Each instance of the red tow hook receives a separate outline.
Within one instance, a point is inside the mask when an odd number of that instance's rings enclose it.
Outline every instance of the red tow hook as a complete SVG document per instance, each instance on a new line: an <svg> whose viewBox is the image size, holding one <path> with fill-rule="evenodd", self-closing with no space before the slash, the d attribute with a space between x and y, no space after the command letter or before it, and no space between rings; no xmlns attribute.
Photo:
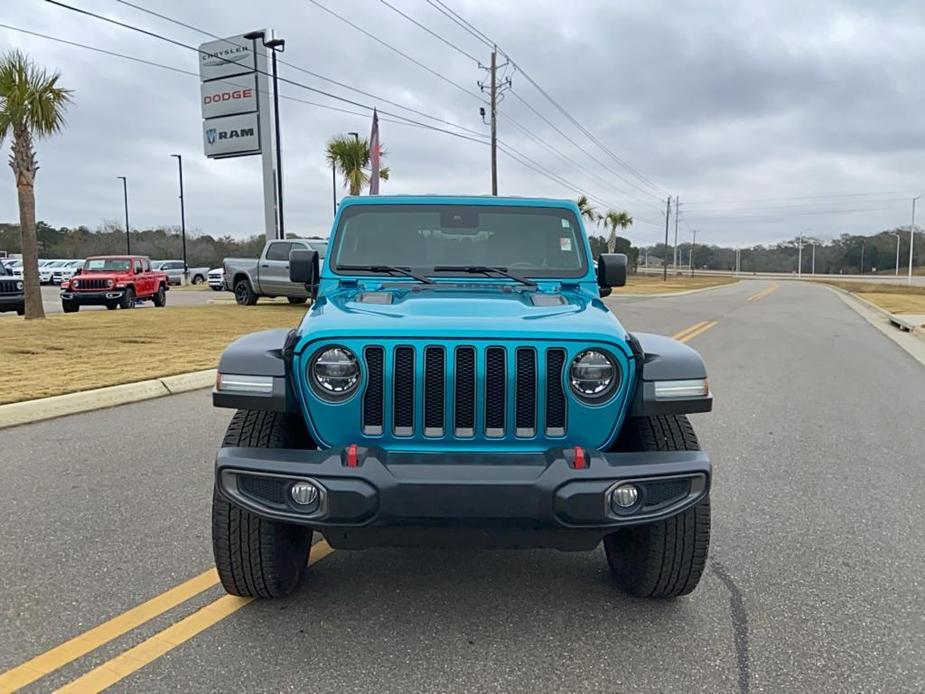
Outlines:
<svg viewBox="0 0 925 694"><path fill-rule="evenodd" d="M358 457L357 450L358 448L356 444L351 444L347 447L346 452L345 465L348 467L358 467Z"/></svg>
<svg viewBox="0 0 925 694"><path fill-rule="evenodd" d="M574 450L574 460L572 466L575 469L588 469L588 463L586 458L585 451L580 447L576 446Z"/></svg>

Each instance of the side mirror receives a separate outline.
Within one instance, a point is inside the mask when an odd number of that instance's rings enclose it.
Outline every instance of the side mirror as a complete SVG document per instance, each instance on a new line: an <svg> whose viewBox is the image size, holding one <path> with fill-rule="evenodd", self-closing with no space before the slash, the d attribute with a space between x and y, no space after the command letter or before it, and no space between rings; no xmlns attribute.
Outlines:
<svg viewBox="0 0 925 694"><path fill-rule="evenodd" d="M306 249L298 248L290 251L289 262L289 273L290 281L296 283L308 286L317 284L319 272L318 251Z"/></svg>
<svg viewBox="0 0 925 694"><path fill-rule="evenodd" d="M601 254L598 259L597 274L597 280L600 287L605 288L620 287L625 286L626 280L628 260L626 254Z"/></svg>
<svg viewBox="0 0 925 694"><path fill-rule="evenodd" d="M80 275L82 272L82 268L79 268L79 267L75 270L74 275L77 276L75 275Z"/></svg>

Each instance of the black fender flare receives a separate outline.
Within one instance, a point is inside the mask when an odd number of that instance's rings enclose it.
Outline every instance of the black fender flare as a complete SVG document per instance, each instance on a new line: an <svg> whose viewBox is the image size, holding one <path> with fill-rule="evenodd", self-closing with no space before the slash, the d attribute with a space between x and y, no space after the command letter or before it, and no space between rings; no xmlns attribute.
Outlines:
<svg viewBox="0 0 925 694"><path fill-rule="evenodd" d="M290 377L293 348L297 339L297 332L293 329L280 328L256 332L240 337L228 346L220 357L216 384L213 393L213 406L240 409L297 413L299 408ZM266 392L248 392L234 387L234 376L246 376L262 378L268 386Z"/></svg>
<svg viewBox="0 0 925 694"><path fill-rule="evenodd" d="M706 394L693 397L662 399L656 397L655 383L659 381L690 381L707 379L707 371L703 358L697 351L675 339L661 335L646 333L632 333L629 341L637 362L638 376L637 386L630 410L630 416L636 417L703 412L712 411L713 394L707 390Z"/></svg>

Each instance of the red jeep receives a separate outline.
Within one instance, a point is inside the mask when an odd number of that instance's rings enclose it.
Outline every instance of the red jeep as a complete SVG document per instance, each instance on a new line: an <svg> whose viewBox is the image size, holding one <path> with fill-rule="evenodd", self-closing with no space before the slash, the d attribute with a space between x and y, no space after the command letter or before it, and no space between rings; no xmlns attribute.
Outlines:
<svg viewBox="0 0 925 694"><path fill-rule="evenodd" d="M61 283L61 299L64 312L77 312L81 305L105 305L107 309L114 310L117 306L126 309L133 308L138 300L151 300L157 308L166 306L166 293L169 288L168 274L151 269L149 258L142 256L94 256L86 259L83 265L72 278Z"/></svg>

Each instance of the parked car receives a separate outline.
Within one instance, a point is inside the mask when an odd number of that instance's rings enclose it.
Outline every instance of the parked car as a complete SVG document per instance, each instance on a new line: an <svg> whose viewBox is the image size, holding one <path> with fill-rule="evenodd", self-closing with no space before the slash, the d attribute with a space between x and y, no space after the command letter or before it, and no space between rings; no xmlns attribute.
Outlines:
<svg viewBox="0 0 925 694"><path fill-rule="evenodd" d="M255 305L259 297L286 297L291 304L304 303L309 297L309 293L303 285L291 282L289 278L289 255L292 250L298 249L315 251L322 260L327 250L327 241L323 239L288 239L267 242L259 259L235 258L225 258L223 264L225 288L234 292L236 302L240 305Z"/></svg>
<svg viewBox="0 0 925 694"><path fill-rule="evenodd" d="M23 277L23 261L20 259L16 259L8 266L10 271L12 275L20 279L24 278Z"/></svg>
<svg viewBox="0 0 925 694"><path fill-rule="evenodd" d="M182 283L184 264L182 260L159 260L151 262L152 269L166 273L171 284L178 285ZM189 267L189 279L191 284L200 285L205 283L208 275L209 268L205 267Z"/></svg>
<svg viewBox="0 0 925 694"><path fill-rule="evenodd" d="M208 284L213 291L220 291L224 290L224 269L220 267L212 269L208 272Z"/></svg>
<svg viewBox="0 0 925 694"><path fill-rule="evenodd" d="M221 356L212 403L236 409L216 459L212 519L214 559L224 588L237 596L278 597L295 590L303 577L316 530L336 549L399 546L541 547L588 551L602 543L616 586L632 595L668 599L692 592L705 569L709 544L711 464L685 414L713 408L703 360L693 349L669 337L629 332L599 299L626 282L627 258L621 254L600 254L596 275L579 208L573 201L523 198L374 196L345 198L334 219L331 253L320 267L316 251L295 247L289 259L289 280L318 296L297 328L255 332L234 342Z"/></svg>
<svg viewBox="0 0 925 694"><path fill-rule="evenodd" d="M38 270L39 270L40 284L51 284L52 270L52 264L58 261L47 259L45 260L40 260Z"/></svg>
<svg viewBox="0 0 925 694"><path fill-rule="evenodd" d="M157 307L166 306L166 293L170 286L166 273L151 270L149 258L142 256L94 256L86 259L79 271L72 279L63 281L60 289L63 312L77 312L82 305L105 305L108 310L135 308L136 302L150 300Z"/></svg>
<svg viewBox="0 0 925 694"><path fill-rule="evenodd" d="M22 279L14 275L11 269L5 264L0 264L0 312L16 311L18 315L24 315L24 287Z"/></svg>
<svg viewBox="0 0 925 694"><path fill-rule="evenodd" d="M84 260L80 259L66 261L61 267L59 283L71 279L84 264Z"/></svg>

